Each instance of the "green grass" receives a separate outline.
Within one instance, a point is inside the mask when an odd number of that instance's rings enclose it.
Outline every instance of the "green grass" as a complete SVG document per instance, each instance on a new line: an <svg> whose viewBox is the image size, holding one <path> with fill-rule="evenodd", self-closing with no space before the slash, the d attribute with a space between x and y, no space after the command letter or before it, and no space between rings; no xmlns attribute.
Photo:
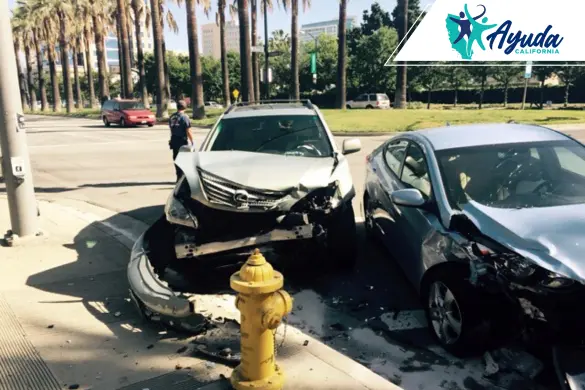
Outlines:
<svg viewBox="0 0 585 390"><path fill-rule="evenodd" d="M576 109L546 109L542 110L496 109L489 108L481 110L466 107L455 109L446 106L442 108L428 110L424 109L398 110L343 110L322 109L323 113L332 131L339 132L386 132L409 131L426 128L444 126L448 121L451 125L481 123L502 123L513 120L519 123L525 123L543 125L571 123L585 123L585 112L582 108ZM100 110L83 109L71 114L47 112L42 115L77 117L95 119L100 119ZM199 120L192 120L193 126L206 127L213 125L221 114L223 110L208 110L206 118ZM191 114L191 110L187 110L187 114Z"/></svg>

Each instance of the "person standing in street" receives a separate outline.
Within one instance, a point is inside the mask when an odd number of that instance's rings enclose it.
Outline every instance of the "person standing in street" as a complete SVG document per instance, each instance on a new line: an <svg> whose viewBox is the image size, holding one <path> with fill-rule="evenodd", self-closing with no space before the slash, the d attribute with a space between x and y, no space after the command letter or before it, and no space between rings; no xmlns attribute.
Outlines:
<svg viewBox="0 0 585 390"><path fill-rule="evenodd" d="M173 154L173 161L175 160L182 146L190 145L194 148L194 141L191 129L191 125L189 117L185 113L186 103L182 100L177 103L177 112L172 115L169 119L169 125L171 133L169 144ZM175 164L176 180L178 181L182 175L180 170Z"/></svg>

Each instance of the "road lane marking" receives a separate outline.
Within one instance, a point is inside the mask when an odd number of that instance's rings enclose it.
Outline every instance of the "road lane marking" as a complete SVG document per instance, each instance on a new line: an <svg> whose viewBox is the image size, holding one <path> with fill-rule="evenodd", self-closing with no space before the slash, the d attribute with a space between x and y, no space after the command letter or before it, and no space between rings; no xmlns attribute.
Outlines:
<svg viewBox="0 0 585 390"><path fill-rule="evenodd" d="M129 144L133 144L151 142L164 142L168 140L167 138L163 139L155 139L143 140L121 141L110 141L104 142L84 143L62 144L37 145L30 145L29 148L49 148L68 147L85 146L108 145Z"/></svg>

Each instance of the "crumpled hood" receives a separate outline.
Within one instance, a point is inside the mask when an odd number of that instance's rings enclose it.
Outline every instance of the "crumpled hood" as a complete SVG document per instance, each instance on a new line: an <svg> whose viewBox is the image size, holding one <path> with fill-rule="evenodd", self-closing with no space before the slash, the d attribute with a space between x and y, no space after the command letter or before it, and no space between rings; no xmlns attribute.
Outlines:
<svg viewBox="0 0 585 390"><path fill-rule="evenodd" d="M282 191L297 188L300 184L308 189L323 187L329 184L333 165L333 158L315 158L277 155L272 154L234 151L215 151L211 152L198 152L199 167L205 171L247 187L276 191Z"/></svg>
<svg viewBox="0 0 585 390"><path fill-rule="evenodd" d="M463 213L479 228L482 233L544 268L579 281L585 285L585 204L552 207L517 209L503 209L484 206L476 202L471 201L463 207Z"/></svg>

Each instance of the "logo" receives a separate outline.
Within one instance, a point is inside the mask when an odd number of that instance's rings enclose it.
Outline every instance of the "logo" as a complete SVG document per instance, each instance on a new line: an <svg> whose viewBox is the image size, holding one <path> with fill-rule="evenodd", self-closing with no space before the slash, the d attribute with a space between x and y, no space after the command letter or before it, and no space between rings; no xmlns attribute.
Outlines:
<svg viewBox="0 0 585 390"><path fill-rule="evenodd" d="M486 15L487 9L482 3L477 5L478 10L470 12L467 3L464 8L458 15L448 14L446 21L446 26L451 46L460 55L462 60L471 60L474 53L474 44L484 51L486 50L483 34L499 24L488 24L489 19ZM499 26L496 31L487 36L490 50L499 50L504 49L504 54L559 54L558 47L564 38L557 34L550 34L553 25L548 25L544 32L527 34L520 31L515 33L511 30L513 21L507 20Z"/></svg>
<svg viewBox="0 0 585 390"><path fill-rule="evenodd" d="M236 203L238 207L247 207L249 200L249 195L247 191L243 190L236 190L233 196L233 198Z"/></svg>
<svg viewBox="0 0 585 390"><path fill-rule="evenodd" d="M449 14L447 18L447 29L452 47L460 54L462 59L471 60L474 52L473 47L475 43L483 50L486 51L482 36L484 32L497 26L497 24L487 24L489 19L485 15L487 11L485 5L477 5L482 9L479 14L473 17L470 13L467 4L464 4L464 11L459 12L458 16Z"/></svg>

